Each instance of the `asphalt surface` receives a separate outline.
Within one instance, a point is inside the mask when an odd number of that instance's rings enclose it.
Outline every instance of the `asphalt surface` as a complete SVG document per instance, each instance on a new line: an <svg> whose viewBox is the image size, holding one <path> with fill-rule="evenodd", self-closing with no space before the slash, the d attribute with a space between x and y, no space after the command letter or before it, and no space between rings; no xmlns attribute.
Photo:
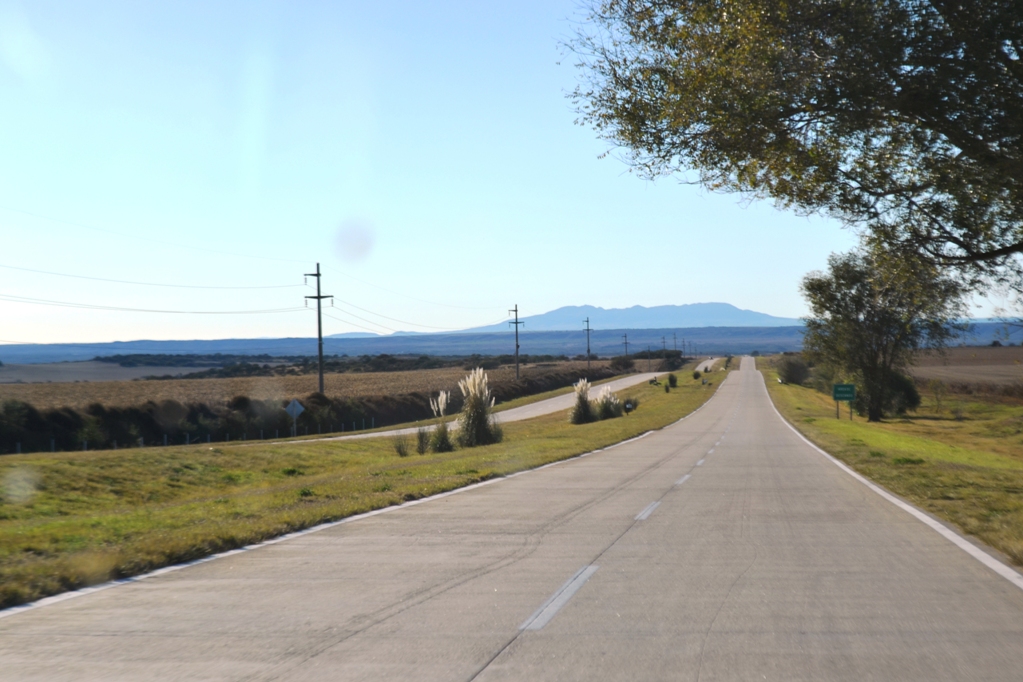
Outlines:
<svg viewBox="0 0 1023 682"><path fill-rule="evenodd" d="M0 619L0 680L425 680L1011 680L1023 678L1023 590L845 472L798 437L773 411L761 376L748 357L701 410L673 426L605 451L242 553Z"/></svg>

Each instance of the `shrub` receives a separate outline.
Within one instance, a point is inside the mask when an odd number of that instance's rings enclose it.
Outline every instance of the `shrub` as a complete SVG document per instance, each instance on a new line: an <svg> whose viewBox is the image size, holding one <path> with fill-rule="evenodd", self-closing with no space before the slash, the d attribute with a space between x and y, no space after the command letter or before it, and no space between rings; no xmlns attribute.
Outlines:
<svg viewBox="0 0 1023 682"><path fill-rule="evenodd" d="M410 443L408 437L403 434L398 434L392 439L393 446L398 456L403 458L408 456L410 453Z"/></svg>
<svg viewBox="0 0 1023 682"><path fill-rule="evenodd" d="M615 394L611 392L610 387L604 386L601 392L595 402L594 408L597 418L602 420L622 416L624 409L622 403Z"/></svg>
<svg viewBox="0 0 1023 682"><path fill-rule="evenodd" d="M676 388L678 381L677 377L674 373L668 374L668 383L671 388Z"/></svg>
<svg viewBox="0 0 1023 682"><path fill-rule="evenodd" d="M637 409L640 403L639 399L632 396L627 396L622 403L622 409L626 414Z"/></svg>
<svg viewBox="0 0 1023 682"><path fill-rule="evenodd" d="M810 375L810 371L808 366L803 359L797 356L783 356L778 364L778 373L783 382L790 384L801 385L809 379Z"/></svg>
<svg viewBox="0 0 1023 682"><path fill-rule="evenodd" d="M634 361L629 356L619 356L612 358L610 363L610 367L612 370L620 373L632 371L634 369L635 365Z"/></svg>
<svg viewBox="0 0 1023 682"><path fill-rule="evenodd" d="M667 383L665 383L664 386L664 390L666 393L670 393L670 385Z"/></svg>
<svg viewBox="0 0 1023 682"><path fill-rule="evenodd" d="M494 399L491 395L488 385L488 379L483 369L478 367L458 383L464 399L457 439L461 447L475 447L500 442L503 434L492 414Z"/></svg>
<svg viewBox="0 0 1023 682"><path fill-rule="evenodd" d="M441 421L434 429L431 441L431 449L435 452L439 453L450 452L454 449L446 422ZM442 419L445 415L447 406L450 399L450 391L440 391L436 399L431 398L430 401L431 408L435 416Z"/></svg>
<svg viewBox="0 0 1023 682"><path fill-rule="evenodd" d="M426 428L418 427L416 433L416 450L418 454L423 455L428 451L430 443L430 433Z"/></svg>
<svg viewBox="0 0 1023 682"><path fill-rule="evenodd" d="M692 374L692 376L694 380L698 380L700 379L702 375L701 374L698 370L694 370Z"/></svg>
<svg viewBox="0 0 1023 682"><path fill-rule="evenodd" d="M444 453L454 451L454 445L450 437L449 430L445 422L441 422L436 427L432 433L430 448L434 453Z"/></svg>
<svg viewBox="0 0 1023 682"><path fill-rule="evenodd" d="M576 402L570 414L570 422L573 424L582 424L589 423L595 420L596 416L590 402L589 397L590 382L584 378L578 381L574 386L576 397Z"/></svg>

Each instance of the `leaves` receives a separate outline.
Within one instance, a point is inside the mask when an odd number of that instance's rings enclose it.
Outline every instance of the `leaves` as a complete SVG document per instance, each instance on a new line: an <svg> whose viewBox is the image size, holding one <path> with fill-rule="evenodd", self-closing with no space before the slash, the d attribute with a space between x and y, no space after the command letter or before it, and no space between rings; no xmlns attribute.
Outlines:
<svg viewBox="0 0 1023 682"><path fill-rule="evenodd" d="M807 213L824 213L868 231L876 243L956 269L971 285L993 279L1023 285L1023 105L1023 11L1018 0L998 0L950 5L940 0L797 0L789 3L764 0L603 0L591 6L590 20L568 46L579 56L581 83L571 95L582 120L625 151L626 161L647 178L673 173L716 190L740 192Z"/></svg>

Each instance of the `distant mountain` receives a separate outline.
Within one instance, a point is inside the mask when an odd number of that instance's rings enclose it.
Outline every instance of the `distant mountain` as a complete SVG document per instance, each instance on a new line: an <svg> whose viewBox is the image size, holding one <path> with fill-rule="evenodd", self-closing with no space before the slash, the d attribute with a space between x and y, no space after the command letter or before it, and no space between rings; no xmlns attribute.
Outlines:
<svg viewBox="0 0 1023 682"><path fill-rule="evenodd" d="M726 303L696 303L694 304L654 306L654 307L635 306L619 309L608 309L592 306L567 306L542 314L521 318L525 323L524 329L535 331L557 331L578 330L583 324L583 320L589 317L591 329L660 329L714 327L772 327L799 326L803 323L798 319L777 317L753 311L741 309ZM507 322L494 325L464 330L469 333L505 331L508 327Z"/></svg>
<svg viewBox="0 0 1023 682"><path fill-rule="evenodd" d="M324 338L339 339L345 338L352 339L379 338L379 334L364 332L347 332L343 333L337 333L324 336Z"/></svg>

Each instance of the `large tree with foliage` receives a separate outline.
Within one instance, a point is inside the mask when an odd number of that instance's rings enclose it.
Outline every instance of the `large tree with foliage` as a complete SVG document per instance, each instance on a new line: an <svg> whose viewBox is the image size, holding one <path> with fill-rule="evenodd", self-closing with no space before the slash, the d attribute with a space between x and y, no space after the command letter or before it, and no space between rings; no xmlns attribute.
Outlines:
<svg viewBox="0 0 1023 682"><path fill-rule="evenodd" d="M809 358L855 379L860 391L859 401L870 421L878 421L894 404L914 352L924 347L941 348L962 330L959 320L965 312L961 285L942 274L935 266L914 259L903 261L865 252L830 256L828 272L812 272L804 278L801 288L811 310L811 316L805 320L804 351Z"/></svg>
<svg viewBox="0 0 1023 682"><path fill-rule="evenodd" d="M583 120L625 151L625 160L646 177L676 173L715 190L737 191L773 200L806 213L823 213L865 230L873 241L951 267L970 282L995 279L1023 286L1023 0L592 0L591 15L569 47L581 58L582 82L573 94Z"/></svg>

